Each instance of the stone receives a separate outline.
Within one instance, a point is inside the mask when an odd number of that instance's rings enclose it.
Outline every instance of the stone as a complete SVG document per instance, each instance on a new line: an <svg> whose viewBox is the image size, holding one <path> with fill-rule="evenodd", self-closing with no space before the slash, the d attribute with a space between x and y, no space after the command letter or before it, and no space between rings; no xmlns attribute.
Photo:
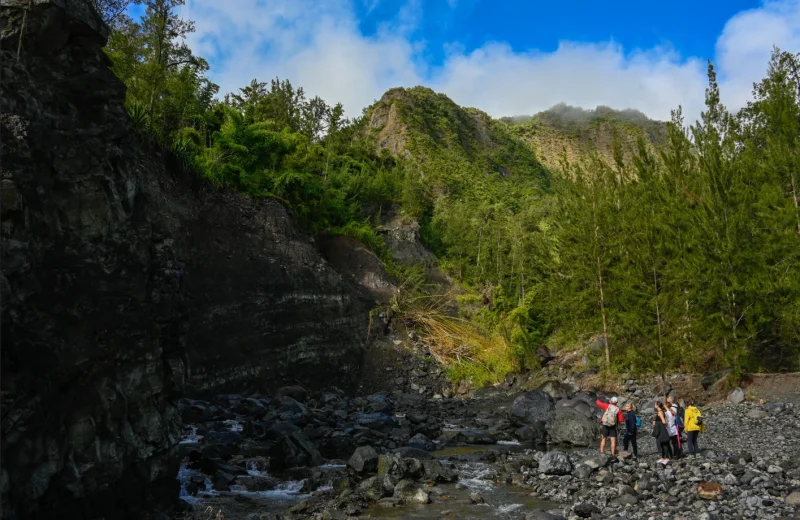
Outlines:
<svg viewBox="0 0 800 520"><path fill-rule="evenodd" d="M532 425L526 425L519 428L514 432L516 439L536 445L546 444L547 440L547 435L546 424L543 422L538 422Z"/></svg>
<svg viewBox="0 0 800 520"><path fill-rule="evenodd" d="M410 447L429 451L434 449L435 444L422 433L418 433L410 438L408 442L408 446Z"/></svg>
<svg viewBox="0 0 800 520"><path fill-rule="evenodd" d="M755 420L761 420L769 417L769 413L762 409L754 408L747 413L747 418Z"/></svg>
<svg viewBox="0 0 800 520"><path fill-rule="evenodd" d="M378 478L377 476L373 476L366 479L359 484L358 489L362 491L366 497L372 501L377 501L386 496L386 490L383 484L383 480Z"/></svg>
<svg viewBox="0 0 800 520"><path fill-rule="evenodd" d="M745 401L746 396L744 392L741 388L737 388L728 395L728 401L733 404L736 405L740 404Z"/></svg>
<svg viewBox="0 0 800 520"><path fill-rule="evenodd" d="M362 446L357 448L347 463L348 468L356 475L362 475L376 473L378 468L378 462L379 456L376 450L371 446Z"/></svg>
<svg viewBox="0 0 800 520"><path fill-rule="evenodd" d="M529 425L539 422L545 422L549 419L554 407L553 399L543 391L535 390L520 395L514 400L511 407L510 416L511 420L518 426Z"/></svg>
<svg viewBox="0 0 800 520"><path fill-rule="evenodd" d="M470 494L470 502L473 504L481 504L486 503L484 499L478 491L472 491Z"/></svg>
<svg viewBox="0 0 800 520"><path fill-rule="evenodd" d="M784 501L787 505L796 506L800 506L800 491L795 491L786 496Z"/></svg>
<svg viewBox="0 0 800 520"><path fill-rule="evenodd" d="M415 503L426 504L430 502L430 498L429 493L416 483L410 480L400 480L394 488L394 494L393 496L401 499L407 503Z"/></svg>
<svg viewBox="0 0 800 520"><path fill-rule="evenodd" d="M385 414L381 413L360 413L355 416L355 423L361 426L374 430L386 431L396 427L396 423L392 418Z"/></svg>
<svg viewBox="0 0 800 520"><path fill-rule="evenodd" d="M593 419L588 417L574 408L568 407L557 407L554 415L546 426L550 442L557 443L567 444L575 446L589 446L599 442L600 436L600 431L599 422Z"/></svg>
<svg viewBox="0 0 800 520"><path fill-rule="evenodd" d="M579 479L586 479L592 474L594 470L590 467L584 464L577 464L574 468L572 472L573 476Z"/></svg>
<svg viewBox="0 0 800 520"><path fill-rule="evenodd" d="M542 455L539 460L538 472L551 475L566 475L570 474L572 470L572 466L566 453L559 451L551 451L543 454Z"/></svg>
<svg viewBox="0 0 800 520"><path fill-rule="evenodd" d="M638 498L630 494L625 494L621 496L620 496L618 500L620 504L625 505L636 505L638 502Z"/></svg>
<svg viewBox="0 0 800 520"><path fill-rule="evenodd" d="M722 488L717 483L711 482L703 482L698 484L696 490L699 497L705 500L716 500L718 496L722 493Z"/></svg>
<svg viewBox="0 0 800 520"><path fill-rule="evenodd" d="M586 465L595 470L604 467L609 463L610 457L603 453L595 453L583 458L580 463Z"/></svg>
<svg viewBox="0 0 800 520"><path fill-rule="evenodd" d="M586 502L583 503L575 504L572 509L575 515L581 518L591 518L594 514L598 514L602 511L593 504Z"/></svg>
<svg viewBox="0 0 800 520"><path fill-rule="evenodd" d="M555 401L571 398L575 394L575 389L571 386L558 381L548 381L539 387L539 390L547 394Z"/></svg>

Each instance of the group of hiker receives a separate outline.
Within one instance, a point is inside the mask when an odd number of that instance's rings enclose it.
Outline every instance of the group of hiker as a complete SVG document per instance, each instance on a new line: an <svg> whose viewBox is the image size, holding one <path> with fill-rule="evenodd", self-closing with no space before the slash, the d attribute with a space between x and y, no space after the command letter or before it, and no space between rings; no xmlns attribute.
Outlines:
<svg viewBox="0 0 800 520"><path fill-rule="evenodd" d="M671 460L684 456L684 444L689 455L695 456L699 453L698 440L699 434L705 431L703 416L693 400L689 400L687 408L683 409L673 396L668 396L663 402L655 401L655 417L652 423L652 435L655 439L660 457L657 463L666 464ZM597 399L596 403L603 411L601 419L602 437L600 447L600 452L604 452L608 440L612 456L616 454L618 434L618 425L624 424L623 450L627 452L630 445L634 459L638 456L638 448L637 439L642 423L632 402L628 402L620 409L618 397L611 397L608 403Z"/></svg>

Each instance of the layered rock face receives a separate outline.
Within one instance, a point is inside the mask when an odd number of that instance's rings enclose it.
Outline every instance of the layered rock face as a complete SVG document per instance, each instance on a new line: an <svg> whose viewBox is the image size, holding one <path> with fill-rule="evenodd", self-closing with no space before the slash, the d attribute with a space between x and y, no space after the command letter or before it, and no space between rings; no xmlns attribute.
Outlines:
<svg viewBox="0 0 800 520"><path fill-rule="evenodd" d="M276 201L255 202L234 194L217 192L181 175L129 133L124 106L124 87L112 73L102 50L105 40L103 24L84 0L0 0L0 36L2 72L0 104L2 215L2 472L0 476L3 518L141 518L138 508L176 500L180 418L171 404L176 396L229 389L269 388L287 380L313 386L333 384L346 388L356 377L364 348L371 299L343 279L318 253L309 239L296 232L284 207Z"/></svg>

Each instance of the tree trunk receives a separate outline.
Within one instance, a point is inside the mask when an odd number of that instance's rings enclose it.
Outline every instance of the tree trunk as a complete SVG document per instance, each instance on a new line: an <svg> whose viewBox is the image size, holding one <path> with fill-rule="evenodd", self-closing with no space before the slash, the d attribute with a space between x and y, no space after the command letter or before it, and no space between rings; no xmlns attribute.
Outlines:
<svg viewBox="0 0 800 520"><path fill-rule="evenodd" d="M657 335L660 360L660 372L662 384L662 388L666 389L665 368L665 363L662 338L661 324L660 313L659 294L657 276L656 270L654 265L653 269L654 285L657 322Z"/></svg>
<svg viewBox="0 0 800 520"><path fill-rule="evenodd" d="M797 188L794 174L792 172L790 175L792 190L793 201L795 206L796 220L798 233L800 236L800 206L798 205L798 201Z"/></svg>

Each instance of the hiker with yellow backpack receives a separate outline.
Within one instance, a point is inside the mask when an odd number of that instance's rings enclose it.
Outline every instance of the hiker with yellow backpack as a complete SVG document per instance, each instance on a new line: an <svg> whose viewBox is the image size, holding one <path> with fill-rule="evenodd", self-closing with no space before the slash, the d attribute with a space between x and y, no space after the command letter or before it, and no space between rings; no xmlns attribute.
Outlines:
<svg viewBox="0 0 800 520"><path fill-rule="evenodd" d="M705 426L702 414L695 404L695 400L691 399L684 415L684 424L687 435L688 454L696 457L698 453L698 445L697 443L699 434L705 432Z"/></svg>

